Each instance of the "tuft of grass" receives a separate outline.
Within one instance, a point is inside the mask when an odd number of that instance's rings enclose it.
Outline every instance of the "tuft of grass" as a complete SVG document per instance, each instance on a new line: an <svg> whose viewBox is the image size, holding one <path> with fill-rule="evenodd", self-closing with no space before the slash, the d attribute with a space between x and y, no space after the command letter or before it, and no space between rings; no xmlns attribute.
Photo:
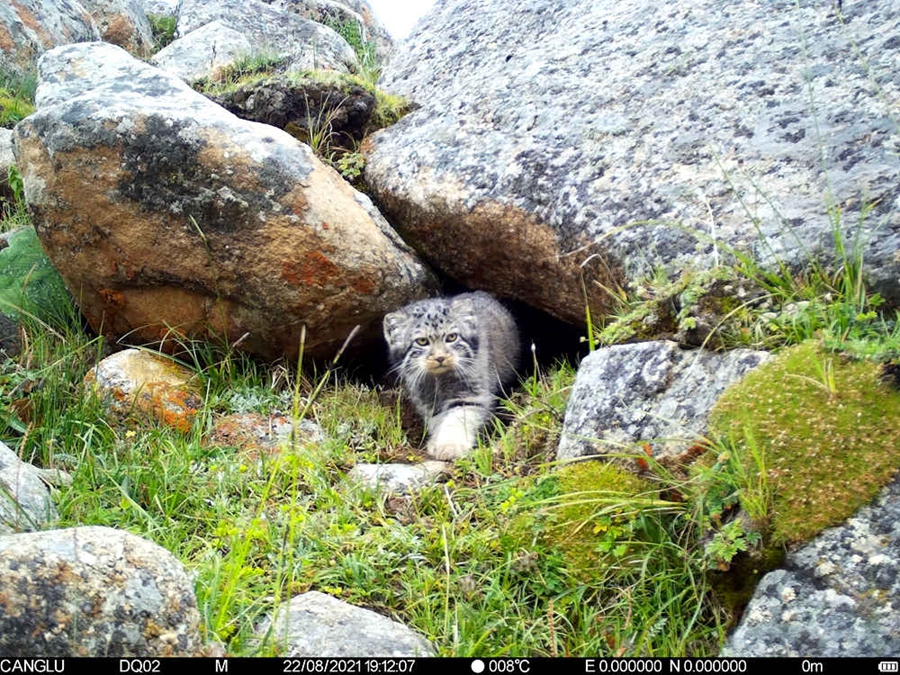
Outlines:
<svg viewBox="0 0 900 675"><path fill-rule="evenodd" d="M357 21L350 19L343 20L329 19L323 22L344 38L347 43L351 46L356 54L359 65L358 74L373 87L377 82L381 73L382 65L376 51L375 43L368 40L365 34L365 28Z"/></svg>
<svg viewBox="0 0 900 675"><path fill-rule="evenodd" d="M176 17L172 15L146 14L151 28L153 43L153 49L154 53L158 52L170 44L175 40L175 34L177 26Z"/></svg>

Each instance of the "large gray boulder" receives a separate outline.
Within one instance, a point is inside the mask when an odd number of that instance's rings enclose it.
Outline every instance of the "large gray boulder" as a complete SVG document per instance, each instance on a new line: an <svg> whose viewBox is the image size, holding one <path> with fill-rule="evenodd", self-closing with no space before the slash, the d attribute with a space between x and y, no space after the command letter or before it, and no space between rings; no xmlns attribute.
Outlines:
<svg viewBox="0 0 900 675"><path fill-rule="evenodd" d="M37 530L43 528L57 519L57 513L48 488L41 478L41 472L33 466L23 461L7 446L0 441L0 535Z"/></svg>
<svg viewBox="0 0 900 675"><path fill-rule="evenodd" d="M0 647L0 657L120 656L194 656L203 654L199 633L199 616L193 591L193 583L183 567L169 552L153 543L126 532L103 527L82 527L70 529L0 536Z"/></svg>
<svg viewBox="0 0 900 675"><path fill-rule="evenodd" d="M436 655L433 646L423 637L406 626L370 610L359 608L320 592L311 591L293 598L260 624L257 634L261 637L268 636L276 646L276 653L282 657L430 657Z"/></svg>
<svg viewBox="0 0 900 675"><path fill-rule="evenodd" d="M582 360L568 402L557 455L559 459L571 459L584 456L643 452L642 443L649 443L656 457L672 456L683 452L706 432L709 411L726 388L769 357L768 353L743 349L720 353L703 350L681 350L675 342L658 341L613 346L596 350Z"/></svg>
<svg viewBox="0 0 900 675"><path fill-rule="evenodd" d="M873 504L862 509L844 524L824 531L815 540L786 556L785 567L763 577L737 628L728 640L722 655L748 657L770 656L787 657L888 657L900 654L900 575L900 480L896 480L885 488Z"/></svg>
<svg viewBox="0 0 900 675"><path fill-rule="evenodd" d="M61 47L42 56L37 112L15 127L16 151L28 202L41 242L95 331L144 343L190 338L224 340L269 359L296 356L306 325L306 354L332 354L356 325L372 327L373 338L384 313L430 293L435 281L365 196L352 189L334 170L323 165L306 146L279 129L238 119L172 76L127 55L123 50L103 43Z"/></svg>
<svg viewBox="0 0 900 675"><path fill-rule="evenodd" d="M347 42L332 29L292 13L255 0L181 0L177 12L177 34L182 37L207 24L216 21L246 36L252 47L251 54L265 54L282 57L290 61L290 70L304 70L325 69L346 72L355 71L358 66L356 54Z"/></svg>
<svg viewBox="0 0 900 675"><path fill-rule="evenodd" d="M768 263L795 263L821 250L833 251L833 224L825 205L834 204L850 242L858 235L875 288L891 300L900 303L900 161L894 103L900 94L895 64L900 57L900 18L894 0L845 3L841 19L830 2L692 0L688 2L622 1L448 0L436 4L392 58L381 81L386 89L409 97L422 107L372 139L365 176L375 198L405 239L440 269L468 285L520 299L575 323L584 320L583 278L595 316L608 310L605 289L662 265L670 271L713 265L737 248Z"/></svg>

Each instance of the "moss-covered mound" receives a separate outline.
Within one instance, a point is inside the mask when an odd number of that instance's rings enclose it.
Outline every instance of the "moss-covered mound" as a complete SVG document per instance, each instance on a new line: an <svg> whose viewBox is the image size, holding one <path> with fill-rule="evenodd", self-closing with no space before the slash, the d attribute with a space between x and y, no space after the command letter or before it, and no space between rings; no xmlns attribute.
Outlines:
<svg viewBox="0 0 900 675"><path fill-rule="evenodd" d="M840 523L873 498L900 465L900 443L896 434L900 417L900 392L880 381L878 364L852 359L824 350L817 341L808 341L786 350L747 376L723 395L710 415L711 435L724 438L743 454L746 466L762 467L773 497L768 518L773 543L788 543L806 541L823 529Z"/></svg>

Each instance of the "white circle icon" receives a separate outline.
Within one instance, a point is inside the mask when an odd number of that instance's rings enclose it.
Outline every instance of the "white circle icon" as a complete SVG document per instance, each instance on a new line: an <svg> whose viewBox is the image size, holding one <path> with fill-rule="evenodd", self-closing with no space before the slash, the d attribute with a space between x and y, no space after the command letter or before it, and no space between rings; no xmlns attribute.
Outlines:
<svg viewBox="0 0 900 675"><path fill-rule="evenodd" d="M479 659L475 659L471 664L471 669L473 673L478 674L484 672L485 668L485 663Z"/></svg>

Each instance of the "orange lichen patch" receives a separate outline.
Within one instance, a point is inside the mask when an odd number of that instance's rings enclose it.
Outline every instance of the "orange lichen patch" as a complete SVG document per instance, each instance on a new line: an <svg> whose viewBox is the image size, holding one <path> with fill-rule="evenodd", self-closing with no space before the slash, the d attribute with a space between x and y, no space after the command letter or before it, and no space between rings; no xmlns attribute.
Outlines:
<svg viewBox="0 0 900 675"><path fill-rule="evenodd" d="M360 276L351 281L351 287L357 292L364 295L370 295L374 293L377 286L371 276Z"/></svg>
<svg viewBox="0 0 900 675"><path fill-rule="evenodd" d="M11 52L15 49L16 46L9 32L0 24L0 51Z"/></svg>
<svg viewBox="0 0 900 675"><path fill-rule="evenodd" d="M140 350L127 350L107 358L85 376L84 387L97 390L115 420L124 421L137 418L151 419L182 432L189 431L193 420L202 405L202 399L192 373L183 367L167 359Z"/></svg>
<svg viewBox="0 0 900 675"><path fill-rule="evenodd" d="M282 268L282 276L285 280L294 285L314 286L320 287L330 283L341 275L341 269L327 257L317 251L308 251L300 261L285 261Z"/></svg>
<svg viewBox="0 0 900 675"><path fill-rule="evenodd" d="M31 11L15 0L11 0L11 4L14 10L23 24L37 35L41 44L45 48L50 48L55 45L52 37L43 27L40 22Z"/></svg>

